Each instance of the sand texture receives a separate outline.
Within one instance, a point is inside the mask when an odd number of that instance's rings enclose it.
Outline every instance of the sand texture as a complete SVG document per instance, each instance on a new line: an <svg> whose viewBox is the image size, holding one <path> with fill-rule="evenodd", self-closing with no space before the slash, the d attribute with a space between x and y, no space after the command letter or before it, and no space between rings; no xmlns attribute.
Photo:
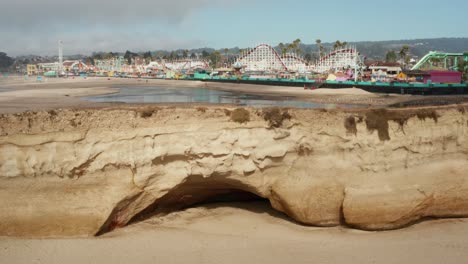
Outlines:
<svg viewBox="0 0 468 264"><path fill-rule="evenodd" d="M302 224L325 227L342 225L365 230L384 230L401 228L427 217L463 217L468 215L468 116L463 106L453 107L394 110L327 111L321 110L269 110L251 109L236 111L232 108L202 107L194 108L155 107L150 106L89 110L56 110L0 115L0 234L10 236L88 236L104 234L154 215L163 215L217 197L228 196L232 200L240 199L247 194L268 199L272 207Z"/></svg>
<svg viewBox="0 0 468 264"><path fill-rule="evenodd" d="M202 263L207 264L270 263L274 264L293 263L313 263L334 264L338 263L387 264L415 263L428 264L456 264L465 263L468 256L468 220L448 220L428 221L400 230L385 232L366 232L342 228L325 228L305 227L289 221L279 213L272 210L266 202L244 203L215 204L185 210L149 220L120 229L97 238L22 239L0 237L0 262L12 264L35 263L64 264L101 263L125 264L130 263Z"/></svg>

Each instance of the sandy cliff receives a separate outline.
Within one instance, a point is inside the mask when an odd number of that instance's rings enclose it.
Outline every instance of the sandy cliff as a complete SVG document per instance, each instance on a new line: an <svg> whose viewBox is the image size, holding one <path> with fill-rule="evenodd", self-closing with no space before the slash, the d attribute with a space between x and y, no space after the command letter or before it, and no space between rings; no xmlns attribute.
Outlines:
<svg viewBox="0 0 468 264"><path fill-rule="evenodd" d="M62 110L0 115L0 235L31 236L44 236L93 235L105 233L151 215L162 214L216 197L230 195L231 199L240 199L248 193L269 199L273 207L302 223L319 226L333 226L342 224L366 230L380 230L400 228L426 217L468 217L468 108L459 106L433 109L338 111L308 110L259 110L235 111L213 107L203 108L148 107L92 110Z"/></svg>

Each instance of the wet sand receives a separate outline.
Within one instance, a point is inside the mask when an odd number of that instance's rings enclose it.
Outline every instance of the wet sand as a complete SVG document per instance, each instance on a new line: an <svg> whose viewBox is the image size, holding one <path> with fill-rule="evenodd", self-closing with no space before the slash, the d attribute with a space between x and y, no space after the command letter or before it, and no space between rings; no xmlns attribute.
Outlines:
<svg viewBox="0 0 468 264"><path fill-rule="evenodd" d="M110 78L49 79L40 82L30 79L0 79L0 88L10 88L12 91L0 92L0 112L19 112L31 110L47 110L59 108L91 108L107 107L116 103L95 103L79 98L83 96L98 95L119 92L115 88L128 86L137 87L155 87L159 86L169 88L183 87L188 88L202 88L259 95L264 95L282 97L287 96L295 100L325 104L352 104L361 107L380 107L390 105L403 104L409 102L422 102L429 105L433 102L442 101L450 103L456 103L462 100L468 101L468 96L448 97L429 97L406 95L397 95L375 94L354 88L342 89L328 89L306 90L300 87L267 86L259 85L214 83L195 81L157 80Z"/></svg>

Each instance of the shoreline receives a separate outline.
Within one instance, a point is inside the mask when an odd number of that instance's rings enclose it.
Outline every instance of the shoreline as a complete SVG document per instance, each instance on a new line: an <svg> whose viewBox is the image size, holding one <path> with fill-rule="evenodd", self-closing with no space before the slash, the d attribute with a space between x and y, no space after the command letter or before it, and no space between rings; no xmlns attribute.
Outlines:
<svg viewBox="0 0 468 264"><path fill-rule="evenodd" d="M43 110L50 110L60 108L99 108L119 105L124 106L131 106L132 104L122 102L114 103L99 103L88 101L82 98L86 96L101 95L116 93L121 86L145 87L162 86L169 89L186 88L198 88L239 93L244 93L274 98L281 97L287 97L294 100L320 104L355 105L361 108L386 107L390 105L407 104L414 102L422 102L423 105L454 104L462 102L468 102L468 96L423 96L375 94L354 88L305 90L299 87L269 86L246 84L212 83L197 81L127 79L113 78L79 78L75 79L52 79L39 83L32 80L19 82L0 82L0 88L8 88L12 90L0 92L0 113L8 113ZM138 105L165 105L164 104L143 103ZM185 105L204 105L188 103Z"/></svg>

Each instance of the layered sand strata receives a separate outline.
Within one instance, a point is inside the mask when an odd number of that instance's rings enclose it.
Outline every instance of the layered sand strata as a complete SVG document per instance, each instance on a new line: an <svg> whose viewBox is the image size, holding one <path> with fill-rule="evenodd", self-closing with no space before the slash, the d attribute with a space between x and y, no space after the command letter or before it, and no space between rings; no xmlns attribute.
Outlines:
<svg viewBox="0 0 468 264"><path fill-rule="evenodd" d="M468 115L464 106L437 108L386 110L339 111L284 109L243 109L208 107L125 107L101 109L57 110L0 115L0 235L25 236L69 236L102 234L152 215L162 214L222 195L249 193L268 199L273 207L303 224L318 226L344 225L367 230L382 230L400 228L426 217L462 217L468 215Z"/></svg>

